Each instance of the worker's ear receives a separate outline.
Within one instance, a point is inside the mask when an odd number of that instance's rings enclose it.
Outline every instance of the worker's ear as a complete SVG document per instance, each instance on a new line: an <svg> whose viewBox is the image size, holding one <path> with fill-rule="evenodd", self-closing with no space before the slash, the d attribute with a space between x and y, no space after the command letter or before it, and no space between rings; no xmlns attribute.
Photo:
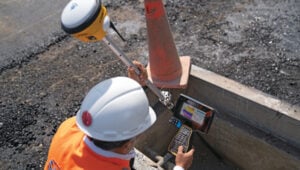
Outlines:
<svg viewBox="0 0 300 170"><path fill-rule="evenodd" d="M132 139L130 140L123 145L122 145L121 149L122 148L123 153L127 154L128 153L133 149L135 143L135 139Z"/></svg>

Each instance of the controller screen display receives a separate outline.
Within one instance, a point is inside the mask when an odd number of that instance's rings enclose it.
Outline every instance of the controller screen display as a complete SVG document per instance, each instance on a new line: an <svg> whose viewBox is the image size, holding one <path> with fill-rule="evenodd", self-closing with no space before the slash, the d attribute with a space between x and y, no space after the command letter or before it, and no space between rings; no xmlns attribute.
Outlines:
<svg viewBox="0 0 300 170"><path fill-rule="evenodd" d="M202 125L204 121L206 114L205 112L195 107L190 104L184 102L181 108L180 115L200 125Z"/></svg>

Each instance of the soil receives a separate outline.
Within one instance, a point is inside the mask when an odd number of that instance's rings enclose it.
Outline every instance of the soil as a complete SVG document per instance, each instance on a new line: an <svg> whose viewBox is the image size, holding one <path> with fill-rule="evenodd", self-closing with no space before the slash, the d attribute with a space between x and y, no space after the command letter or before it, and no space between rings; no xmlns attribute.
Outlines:
<svg viewBox="0 0 300 170"><path fill-rule="evenodd" d="M177 0L165 0L165 6L173 35L179 55L191 55L193 64L212 71L246 85L260 90L293 105L300 105L300 1L294 0L242 0L236 1L232 0L224 1L191 0L187 1ZM92 43L82 43L61 31L55 33L42 44L22 51L18 53L23 59L18 62L12 62L8 65L1 68L0 91L1 95L0 106L0 169L43 169L51 139L60 123L69 117L75 115L83 98L90 88L98 82L107 78L115 76L126 76L126 68L102 42ZM111 18L127 41L123 43L112 31L113 38L130 59L138 60L146 64L148 55L146 26L144 14L143 1L108 0L104 2Z"/></svg>

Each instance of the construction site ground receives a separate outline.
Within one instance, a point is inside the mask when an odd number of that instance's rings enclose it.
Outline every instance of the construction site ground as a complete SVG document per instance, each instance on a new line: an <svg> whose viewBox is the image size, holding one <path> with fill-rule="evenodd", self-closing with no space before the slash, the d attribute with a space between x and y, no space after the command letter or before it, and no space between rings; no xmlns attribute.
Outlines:
<svg viewBox="0 0 300 170"><path fill-rule="evenodd" d="M82 43L66 34L60 29L60 14L68 0L38 1L31 0L19 1L10 1L0 0L0 95L0 169L40 169L44 166L50 142L60 123L69 117L74 116L79 109L82 99L91 87L102 80L116 76L126 76L126 67L109 49L103 42L89 43ZM191 56L193 64L237 81L245 85L258 89L293 105L300 105L300 0L229 0L225 1L191 0L187 1L177 0L164 0L170 26L179 55ZM127 41L123 43L113 32L109 33L125 53L133 60L138 60L145 64L148 60L147 33L144 12L144 5L142 0L103 0L103 4L107 7L109 15L121 33Z"/></svg>

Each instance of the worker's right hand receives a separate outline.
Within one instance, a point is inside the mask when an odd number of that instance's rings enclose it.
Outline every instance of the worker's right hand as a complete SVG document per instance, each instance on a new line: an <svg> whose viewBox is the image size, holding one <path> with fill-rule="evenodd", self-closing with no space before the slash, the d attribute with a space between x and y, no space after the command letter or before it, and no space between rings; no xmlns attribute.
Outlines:
<svg viewBox="0 0 300 170"><path fill-rule="evenodd" d="M183 146L179 146L178 148L178 152L177 152L175 161L176 165L176 166L180 166L181 167L185 169L183 170L187 170L192 164L194 151L193 147L189 152L186 153L183 153Z"/></svg>
<svg viewBox="0 0 300 170"><path fill-rule="evenodd" d="M133 67L129 67L128 70L128 77L129 77L135 80L141 84L143 86L147 85L145 83L148 78L147 71L145 67L139 62L137 61L133 61L133 63L139 70L141 72L140 75L137 75L137 74L134 69Z"/></svg>

